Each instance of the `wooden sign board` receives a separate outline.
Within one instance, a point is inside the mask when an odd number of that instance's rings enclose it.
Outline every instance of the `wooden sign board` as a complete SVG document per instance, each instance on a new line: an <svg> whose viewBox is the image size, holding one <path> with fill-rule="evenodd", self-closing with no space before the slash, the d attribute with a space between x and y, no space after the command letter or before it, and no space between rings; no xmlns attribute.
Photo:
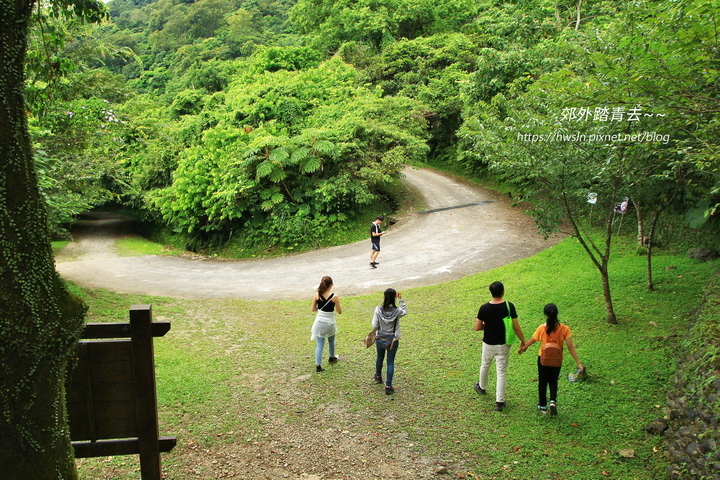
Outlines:
<svg viewBox="0 0 720 480"><path fill-rule="evenodd" d="M160 453L170 451L176 444L176 437L159 437L153 342L153 337L161 337L170 330L170 322L152 322L151 305L135 305L130 308L130 323L90 323L86 325L82 340L78 344L78 357L77 364L70 374L67 384L67 404L71 435L76 458L134 454L140 455L142 480L161 480Z"/></svg>

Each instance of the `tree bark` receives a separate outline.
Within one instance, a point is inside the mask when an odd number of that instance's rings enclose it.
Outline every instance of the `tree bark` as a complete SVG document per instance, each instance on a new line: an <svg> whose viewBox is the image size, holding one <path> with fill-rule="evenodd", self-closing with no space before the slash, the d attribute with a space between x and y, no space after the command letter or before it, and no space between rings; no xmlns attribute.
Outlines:
<svg viewBox="0 0 720 480"><path fill-rule="evenodd" d="M636 213L637 221L637 239L638 245L642 247L645 243L644 222L644 213L643 208L639 203L632 199L633 205L635 209Z"/></svg>
<svg viewBox="0 0 720 480"><path fill-rule="evenodd" d="M616 315L614 311L610 287L610 283L608 267L611 250L613 214L608 214L606 223L605 242L605 249L601 257L601 265L599 269L601 274L606 310L606 322L612 324L616 324L618 323Z"/></svg>
<svg viewBox="0 0 720 480"><path fill-rule="evenodd" d="M581 12L582 0L578 0L576 7L576 17L575 30L579 30L580 25L581 21Z"/></svg>
<svg viewBox="0 0 720 480"><path fill-rule="evenodd" d="M609 274L608 275L607 265L604 265L604 268L600 269L601 276L606 310L606 322L614 325L618 324L617 318L614 310L611 293L610 287Z"/></svg>
<svg viewBox="0 0 720 480"><path fill-rule="evenodd" d="M652 222L647 240L647 255L646 259L647 269L647 288L650 292L654 290L654 286L652 262L652 255L657 227L661 215L665 209L670 204L670 200L660 205L660 207L656 211ZM674 192L671 199L674 198Z"/></svg>
<svg viewBox="0 0 720 480"><path fill-rule="evenodd" d="M646 253L646 273L647 291L654 291L654 283L653 276L652 259L653 237L653 232L654 228L652 228L648 239L648 243Z"/></svg>
<svg viewBox="0 0 720 480"><path fill-rule="evenodd" d="M33 479L77 479L65 412L64 383L68 362L82 327L86 308L79 300L69 294L55 271L48 233L45 206L39 193L28 132L24 99L24 66L29 20L33 2L28 0L0 0L0 339L0 471L3 477L16 480Z"/></svg>

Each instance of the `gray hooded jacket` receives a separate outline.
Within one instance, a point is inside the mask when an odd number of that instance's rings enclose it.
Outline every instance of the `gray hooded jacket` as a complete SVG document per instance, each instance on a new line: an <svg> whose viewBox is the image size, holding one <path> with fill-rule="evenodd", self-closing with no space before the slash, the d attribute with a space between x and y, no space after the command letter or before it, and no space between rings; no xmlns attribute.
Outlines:
<svg viewBox="0 0 720 480"><path fill-rule="evenodd" d="M382 306L377 306L374 313L372 321L372 327L376 330L378 334L393 334L393 327L395 323L395 319L407 315L407 309L404 299L398 299L399 306L388 311L383 310ZM395 328L395 338L400 338L400 323L398 319L396 330Z"/></svg>

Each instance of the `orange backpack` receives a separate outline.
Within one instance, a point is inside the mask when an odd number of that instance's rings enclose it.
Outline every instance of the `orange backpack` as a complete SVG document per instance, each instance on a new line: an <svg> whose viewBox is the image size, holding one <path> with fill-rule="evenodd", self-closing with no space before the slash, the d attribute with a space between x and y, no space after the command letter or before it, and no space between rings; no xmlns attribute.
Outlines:
<svg viewBox="0 0 720 480"><path fill-rule="evenodd" d="M541 350L540 359L541 365L551 367L558 367L562 366L563 355L561 346L552 338L548 337L547 341L543 345Z"/></svg>

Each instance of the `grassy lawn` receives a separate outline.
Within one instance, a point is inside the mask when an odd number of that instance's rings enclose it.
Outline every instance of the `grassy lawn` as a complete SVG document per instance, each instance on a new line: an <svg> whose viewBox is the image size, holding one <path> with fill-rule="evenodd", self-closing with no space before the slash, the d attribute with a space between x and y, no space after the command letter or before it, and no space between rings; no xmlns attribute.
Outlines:
<svg viewBox="0 0 720 480"><path fill-rule="evenodd" d="M153 242L142 237L134 236L126 236L118 240L115 245L120 256L162 255L173 256L180 255L187 252L175 248L169 245L163 245Z"/></svg>
<svg viewBox="0 0 720 480"><path fill-rule="evenodd" d="M54 253L55 253L61 250L66 247L69 243L69 241L65 240L61 241L55 241L51 243L51 247Z"/></svg>
<svg viewBox="0 0 720 480"><path fill-rule="evenodd" d="M645 290L645 259L631 245L621 246L611 263L611 283L619 325L607 325L599 275L575 240L570 239L534 257L450 283L404 291L410 313L403 321L403 337L397 358L394 400L371 384L375 354L360 344L370 327L371 313L382 294L342 299L344 312L338 319L338 352L341 362L319 375L314 373L314 344L308 340L312 317L308 301L253 302L237 300L175 300L75 289L90 305L90 321L125 321L130 304L152 303L155 319L172 321L172 331L155 342L161 433L178 435L178 447L162 459L168 478L190 478L189 450L248 444L262 438L265 419L269 414L288 424L303 424L305 417L298 413L333 407L342 411L339 428L356 429L358 422L386 437L401 440L424 455L441 456L468 467L462 478L513 479L664 479L666 466L662 437L648 435L642 427L664 413L666 387L675 365L676 348L706 283L718 268L718 262L699 263L680 256L658 254L654 260L656 292ZM487 397L478 397L471 385L478 380L482 333L472 329L478 307L490 298L486 286L497 279L506 285L506 298L516 304L526 338L543 321L542 308L548 301L558 304L560 321L572 327L578 352L589 373L589 381L571 384L565 378L575 367L568 354L561 377L557 418L536 414L536 345L521 357L514 350L508 368L507 409L502 414L494 411L494 367ZM80 461L81 478L138 478L134 456ZM620 449L634 449L635 458L621 458ZM336 285L336 292L342 296L343 285Z"/></svg>

